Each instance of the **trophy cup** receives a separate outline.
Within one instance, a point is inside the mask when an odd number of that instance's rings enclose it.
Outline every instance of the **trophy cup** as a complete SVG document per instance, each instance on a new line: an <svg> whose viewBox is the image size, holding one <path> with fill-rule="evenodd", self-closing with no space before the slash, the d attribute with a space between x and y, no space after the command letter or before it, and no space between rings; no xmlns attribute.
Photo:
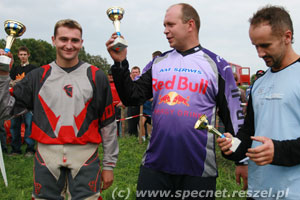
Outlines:
<svg viewBox="0 0 300 200"><path fill-rule="evenodd" d="M195 124L194 128L200 130L207 129L209 133L210 132L217 135L222 138L226 138L225 135L221 134L218 130L211 125L208 124L207 116L204 114L202 115L201 115ZM232 146L230 148L231 151L235 152L241 142L238 138L234 137L232 137Z"/></svg>
<svg viewBox="0 0 300 200"><path fill-rule="evenodd" d="M120 20L122 19L125 12L123 8L119 7L112 7L107 10L107 14L109 18L110 19L112 20L118 37L114 40L113 47L113 49L117 51L121 51L128 46L127 42L122 37L121 39L120 26Z"/></svg>
<svg viewBox="0 0 300 200"><path fill-rule="evenodd" d="M13 20L6 20L4 23L5 30L8 35L6 38L6 45L4 50L6 53L10 52L10 49L16 37L20 37L25 32L26 28L23 24L17 21ZM0 69L5 71L9 71L9 65L11 60L8 56L2 55L0 57Z"/></svg>

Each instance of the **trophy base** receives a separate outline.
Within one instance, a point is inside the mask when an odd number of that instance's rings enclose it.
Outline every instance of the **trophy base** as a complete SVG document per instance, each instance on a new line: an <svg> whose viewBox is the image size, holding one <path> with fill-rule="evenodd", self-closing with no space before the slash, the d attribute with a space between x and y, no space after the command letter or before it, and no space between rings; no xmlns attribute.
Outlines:
<svg viewBox="0 0 300 200"><path fill-rule="evenodd" d="M238 147L239 146L241 142L238 138L234 137L232 137L232 146L230 148L231 151L234 152L235 152Z"/></svg>
<svg viewBox="0 0 300 200"><path fill-rule="evenodd" d="M113 49L116 51L121 51L128 46L127 41L120 37L119 37L115 39L113 45Z"/></svg>
<svg viewBox="0 0 300 200"><path fill-rule="evenodd" d="M9 56L2 55L0 57L0 69L1 71L5 71L8 72L9 70L9 65L11 61L11 58L7 57Z"/></svg>

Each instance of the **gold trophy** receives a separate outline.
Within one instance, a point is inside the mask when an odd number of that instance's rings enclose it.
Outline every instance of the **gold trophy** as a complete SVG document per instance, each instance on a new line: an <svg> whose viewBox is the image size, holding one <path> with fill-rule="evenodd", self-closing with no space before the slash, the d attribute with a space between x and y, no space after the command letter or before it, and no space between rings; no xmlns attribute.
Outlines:
<svg viewBox="0 0 300 200"><path fill-rule="evenodd" d="M107 14L109 18L110 19L112 20L115 28L115 30L118 36L114 41L113 45L113 49L117 51L121 51L128 46L127 42L121 37L120 28L120 20L122 19L125 12L123 8L119 7L112 7L107 10Z"/></svg>
<svg viewBox="0 0 300 200"><path fill-rule="evenodd" d="M4 50L6 53L10 52L11 47L16 37L20 37L26 30L26 26L21 23L17 21L13 20L6 20L4 23L5 31L8 35L6 38L6 45ZM2 55L1 57L0 55L0 69L5 71L9 71L9 65L11 60L12 59L7 56Z"/></svg>
<svg viewBox="0 0 300 200"><path fill-rule="evenodd" d="M201 115L195 124L194 128L200 130L207 129L208 131L209 132L214 134L222 138L227 138L215 128L211 125L209 125L207 118L208 117L204 114L202 115ZM230 148L231 151L234 152L235 152L241 142L238 138L234 137L232 137L232 146Z"/></svg>

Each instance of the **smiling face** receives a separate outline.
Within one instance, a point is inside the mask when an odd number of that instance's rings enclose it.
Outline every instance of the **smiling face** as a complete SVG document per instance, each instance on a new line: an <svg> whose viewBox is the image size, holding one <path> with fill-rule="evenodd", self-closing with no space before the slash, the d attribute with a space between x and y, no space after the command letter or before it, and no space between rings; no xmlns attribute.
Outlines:
<svg viewBox="0 0 300 200"><path fill-rule="evenodd" d="M175 50L184 51L188 49L188 48L186 44L186 39L188 36L189 23L183 23L182 18L182 14L181 7L180 5L176 5L171 7L167 10L164 20L164 24L165 28L164 33L170 45L170 47L177 49Z"/></svg>
<svg viewBox="0 0 300 200"><path fill-rule="evenodd" d="M282 67L282 62L285 56L287 51L286 40L286 35L284 35L274 34L271 28L271 26L265 23L261 23L263 24L255 25L256 26L251 25L249 31L249 35L253 45L254 45L257 51L259 57L263 59L268 67L270 67L274 70L280 70L283 66Z"/></svg>
<svg viewBox="0 0 300 200"><path fill-rule="evenodd" d="M56 35L52 37L52 40L53 44L56 48L56 61L59 66L64 67L71 67L77 64L79 60L78 59L78 55L83 43L82 36L80 30L76 28L69 28L64 26L60 26L56 31Z"/></svg>

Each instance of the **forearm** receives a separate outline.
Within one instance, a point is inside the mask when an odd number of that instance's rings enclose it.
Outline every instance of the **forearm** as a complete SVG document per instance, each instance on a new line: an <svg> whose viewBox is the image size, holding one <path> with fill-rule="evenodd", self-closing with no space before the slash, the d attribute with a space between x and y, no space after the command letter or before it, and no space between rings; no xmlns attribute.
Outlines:
<svg viewBox="0 0 300 200"><path fill-rule="evenodd" d="M284 166L290 166L299 165L300 163L300 137L298 138L293 140L289 140L279 141L273 140L274 146L274 156L273 160L271 164L275 165Z"/></svg>
<svg viewBox="0 0 300 200"><path fill-rule="evenodd" d="M103 150L103 170L112 170L116 165L116 164L118 157L119 149L117 137L117 126L115 121L114 121L101 129L102 142Z"/></svg>
<svg viewBox="0 0 300 200"><path fill-rule="evenodd" d="M129 64L127 60L125 60L121 62L115 62L111 69L112 69L113 79L114 77L114 82L118 92L120 98L122 102L125 106L132 106L139 105L143 104L146 100L151 98L152 96L152 75L151 70L148 71L144 74L136 81L132 81L130 75L129 68Z"/></svg>
<svg viewBox="0 0 300 200"><path fill-rule="evenodd" d="M224 157L231 160L238 161L239 161L245 158L246 157L245 155L248 150L248 148L250 148L252 144L251 136L254 136L255 131L254 124L254 113L252 103L252 99L250 95L249 101L247 107L247 113L245 118L244 123L240 129L239 130L236 136L238 138L241 140L241 143L235 152L228 156L227 156L223 154Z"/></svg>

